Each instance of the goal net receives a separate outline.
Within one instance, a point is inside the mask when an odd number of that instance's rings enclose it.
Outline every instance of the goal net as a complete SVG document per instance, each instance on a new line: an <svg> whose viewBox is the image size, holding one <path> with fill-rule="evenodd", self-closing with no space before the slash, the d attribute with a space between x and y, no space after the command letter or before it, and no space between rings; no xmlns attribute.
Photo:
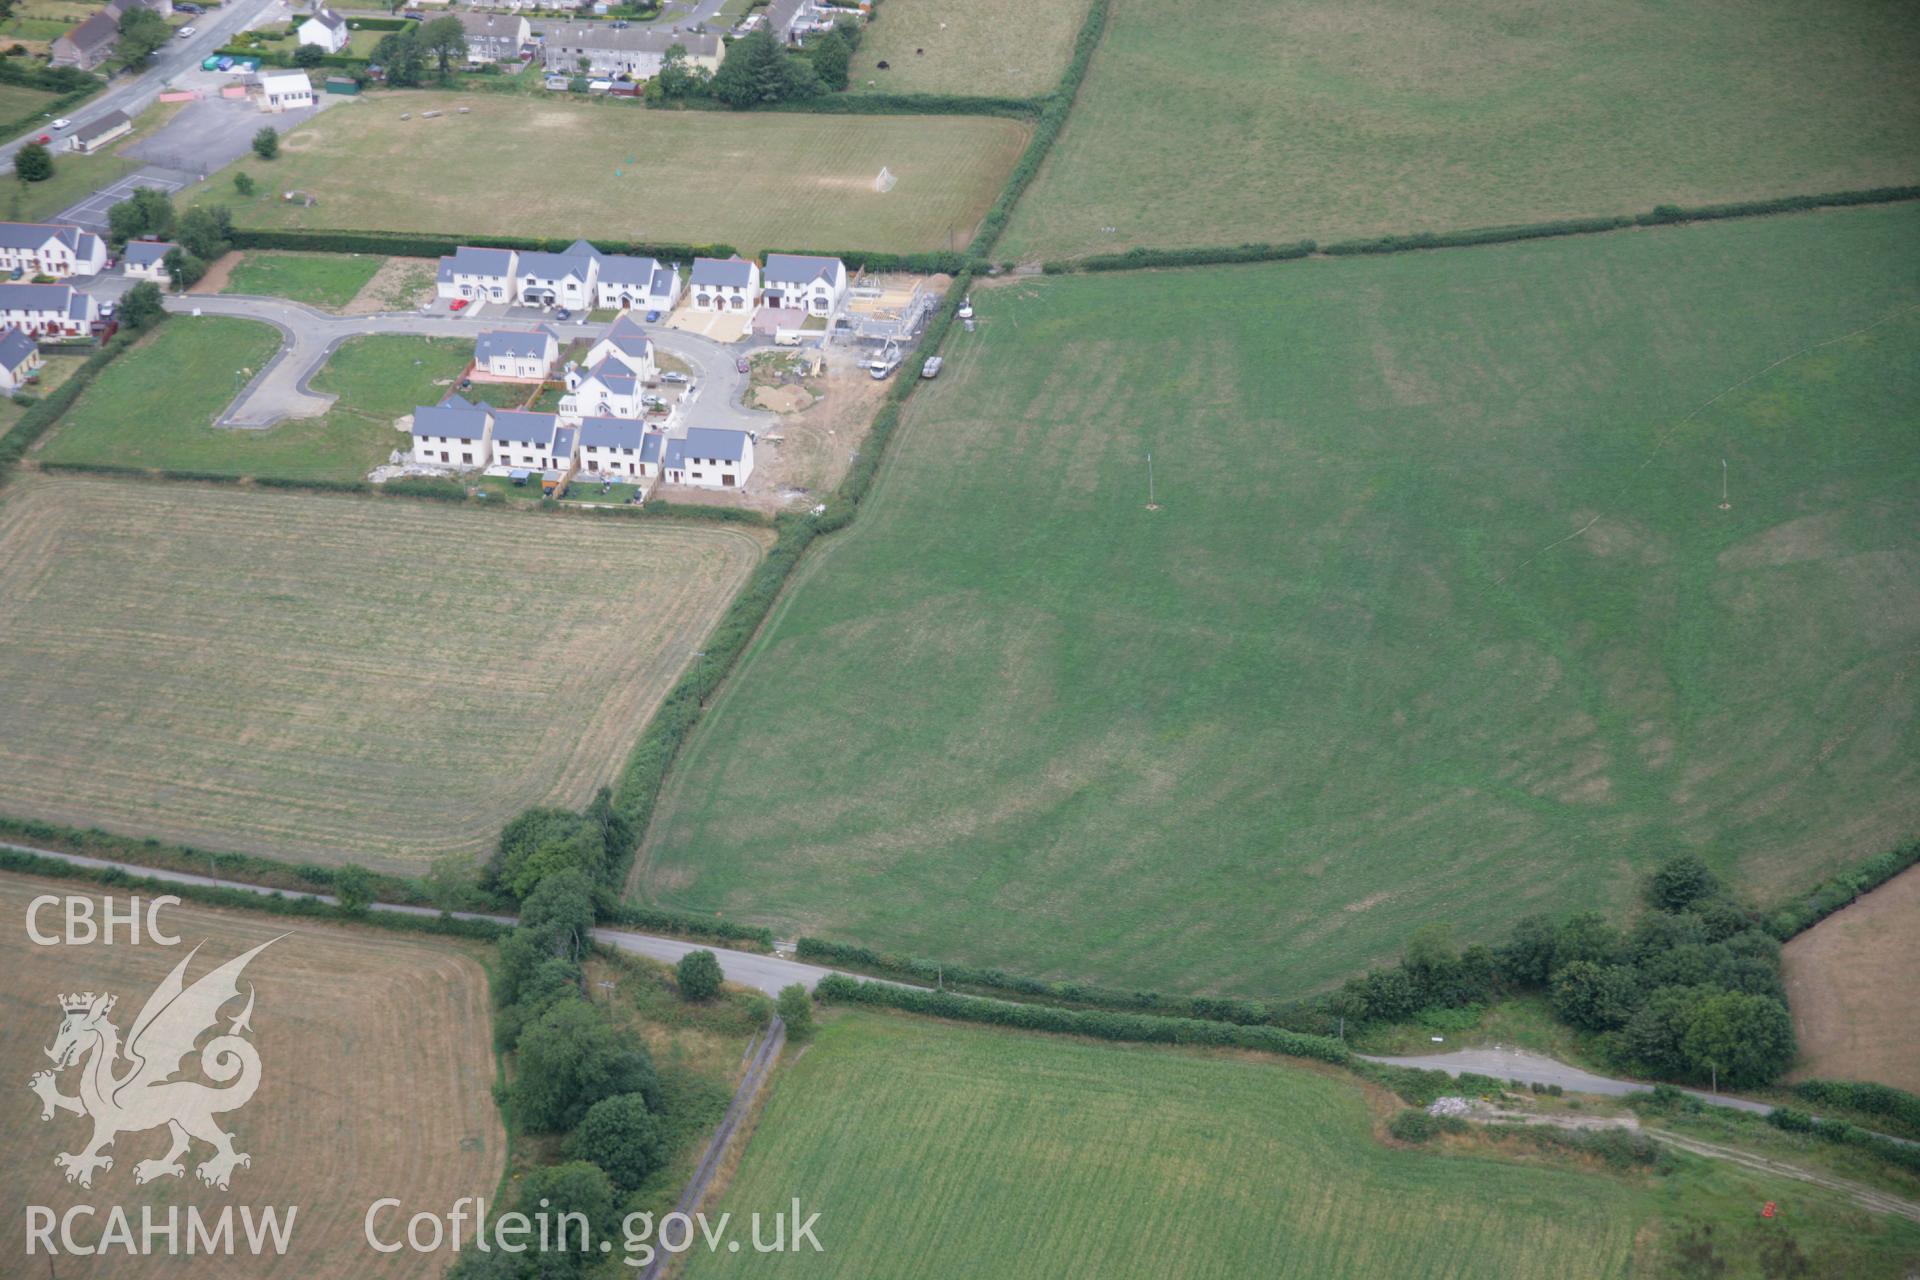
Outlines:
<svg viewBox="0 0 1920 1280"><path fill-rule="evenodd" d="M894 189L897 179L888 167L883 167L874 182L875 192L886 193Z"/></svg>

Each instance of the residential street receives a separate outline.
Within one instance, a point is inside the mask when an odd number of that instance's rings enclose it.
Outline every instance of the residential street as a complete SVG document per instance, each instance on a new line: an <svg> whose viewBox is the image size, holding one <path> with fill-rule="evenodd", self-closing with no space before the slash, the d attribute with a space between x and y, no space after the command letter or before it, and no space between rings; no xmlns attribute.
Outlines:
<svg viewBox="0 0 1920 1280"><path fill-rule="evenodd" d="M243 317L274 325L283 335L283 347L263 370L259 370L219 421L225 426L260 429L287 418L318 416L328 411L336 397L310 389L309 380L323 367L332 349L350 338L380 333L467 338L494 327L524 327L532 321L486 315L423 314L414 312L340 316L284 299L236 295L179 295L165 299L169 312ZM683 359L694 369L695 389L687 402L701 405L698 425L757 431L767 429L776 415L740 406L749 379L734 366L739 351L695 335L659 326L648 326L657 349ZM603 323L546 322L564 345L575 338L596 338L607 328Z"/></svg>

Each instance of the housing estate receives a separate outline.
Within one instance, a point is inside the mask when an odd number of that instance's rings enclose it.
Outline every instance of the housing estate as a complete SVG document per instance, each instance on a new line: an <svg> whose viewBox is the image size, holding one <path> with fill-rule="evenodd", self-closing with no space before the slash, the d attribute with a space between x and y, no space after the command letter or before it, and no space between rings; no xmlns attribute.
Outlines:
<svg viewBox="0 0 1920 1280"><path fill-rule="evenodd" d="M453 255L441 257L437 279L437 292L440 297L504 301L513 298L518 255L514 250L460 246Z"/></svg>
<svg viewBox="0 0 1920 1280"><path fill-rule="evenodd" d="M753 439L749 433L735 429L689 428L684 437L667 440L662 465L665 478L668 483L714 488L732 488L745 486L753 468Z"/></svg>
<svg viewBox="0 0 1920 1280"><path fill-rule="evenodd" d="M586 310L596 306L616 309L671 310L681 293L678 269L651 258L604 254L582 239L558 253L465 247L440 260L436 291L440 297L523 303Z"/></svg>
<svg viewBox="0 0 1920 1280"><path fill-rule="evenodd" d="M516 13L498 13L466 11L456 15L464 31L467 47L466 59L471 64L480 65L515 61L531 39L531 29L527 19Z"/></svg>
<svg viewBox="0 0 1920 1280"><path fill-rule="evenodd" d="M765 305L771 308L799 309L813 315L830 316L838 311L848 296L848 277L843 262L836 258L770 253L762 274Z"/></svg>
<svg viewBox="0 0 1920 1280"><path fill-rule="evenodd" d="M347 22L341 15L325 8L321 8L297 25L296 32L297 43L301 45L317 45L330 55L340 53L350 42L351 36Z"/></svg>
<svg viewBox="0 0 1920 1280"><path fill-rule="evenodd" d="M307 74L302 71L266 71L259 74L254 89L261 111L269 113L278 113L290 110L312 107L315 101L314 90Z"/></svg>
<svg viewBox="0 0 1920 1280"><path fill-rule="evenodd" d="M94 69L109 57L118 40L118 15L103 10L96 13L52 41L50 63L55 66L72 66L84 70Z"/></svg>
<svg viewBox="0 0 1920 1280"><path fill-rule="evenodd" d="M65 150L86 154L97 151L132 131L132 121L125 112L116 110L107 113L95 120L78 127L64 139Z"/></svg>
<svg viewBox="0 0 1920 1280"><path fill-rule="evenodd" d="M0 332L0 389L10 392L19 389L43 362L36 341L18 328L9 328Z"/></svg>
<svg viewBox="0 0 1920 1280"><path fill-rule="evenodd" d="M581 473L600 478L646 479L658 477L665 438L662 432L636 420L588 416L580 421L578 438Z"/></svg>
<svg viewBox="0 0 1920 1280"><path fill-rule="evenodd" d="M0 326L15 326L31 336L52 337L83 337L89 335L98 317L97 306L92 296L65 284L38 284L0 283Z"/></svg>
<svg viewBox="0 0 1920 1280"><path fill-rule="evenodd" d="M68 224L0 223L0 273L58 278L95 275L104 269L106 257L105 241L93 233Z"/></svg>
<svg viewBox="0 0 1920 1280"><path fill-rule="evenodd" d="M128 242L123 252L122 261L125 275L131 278L152 281L164 285L170 282L171 277L165 266L165 255L177 246L172 242L144 240L137 240Z"/></svg>
<svg viewBox="0 0 1920 1280"><path fill-rule="evenodd" d="M598 22L568 24L547 28L544 34L543 67L550 74L570 76L580 74L645 81L657 75L669 50L676 45L686 48L688 67L718 71L723 53L720 36Z"/></svg>
<svg viewBox="0 0 1920 1280"><path fill-rule="evenodd" d="M677 303L681 291L681 282L678 269L650 258L618 255L600 255L596 286L598 306L604 308L669 311Z"/></svg>
<svg viewBox="0 0 1920 1280"><path fill-rule="evenodd" d="M476 341L475 370L494 378L521 381L541 381L547 377L557 359L559 347L557 337L550 329L540 327L532 330L497 330L480 333Z"/></svg>
<svg viewBox="0 0 1920 1280"><path fill-rule="evenodd" d="M600 256L593 246L581 239L560 253L525 251L519 254L516 297L526 304L585 309L592 306Z"/></svg>
<svg viewBox="0 0 1920 1280"><path fill-rule="evenodd" d="M610 360L618 362L647 381L654 381L658 375L653 343L642 326L629 315L623 314L615 320L606 333L590 347L583 365L590 369Z"/></svg>
<svg viewBox="0 0 1920 1280"><path fill-rule="evenodd" d="M755 262L735 256L727 259L696 258L689 276L689 283L694 309L704 311L725 311L751 315L759 303L761 290L759 265Z"/></svg>

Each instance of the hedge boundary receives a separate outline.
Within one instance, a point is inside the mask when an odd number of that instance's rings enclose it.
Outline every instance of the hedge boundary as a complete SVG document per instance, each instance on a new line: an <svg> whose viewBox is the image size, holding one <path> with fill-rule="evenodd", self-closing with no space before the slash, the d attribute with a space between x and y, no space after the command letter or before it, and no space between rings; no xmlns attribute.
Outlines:
<svg viewBox="0 0 1920 1280"><path fill-rule="evenodd" d="M1920 862L1920 838L1864 860L1854 871L1837 873L1813 888L1804 897L1779 907L1765 917L1764 928L1783 943L1852 903Z"/></svg>
<svg viewBox="0 0 1920 1280"><path fill-rule="evenodd" d="M1911 1133L1920 1133L1920 1096L1894 1087L1871 1083L1820 1079L1809 1079L1788 1087L1794 1094L1809 1101L1891 1119Z"/></svg>
<svg viewBox="0 0 1920 1280"><path fill-rule="evenodd" d="M27 112L11 121L0 123L0 132L7 136L32 130L43 118L62 115L97 95L107 87L105 80L89 74L90 85L62 91L60 85L47 83L52 69L43 67L32 71L20 67L11 61L0 60L0 82L60 94L40 108Z"/></svg>
<svg viewBox="0 0 1920 1280"><path fill-rule="evenodd" d="M1346 1066L1355 1061L1352 1052L1341 1041L1264 1026L1246 1026L1200 1020L1007 1002L857 979L833 973L819 981L814 994L819 1001L887 1007L921 1015L1035 1031L1125 1042L1240 1048Z"/></svg>
<svg viewBox="0 0 1920 1280"><path fill-rule="evenodd" d="M1178 249L1135 248L1126 252L1044 261L1041 270L1046 274L1161 268L1284 260L1313 256L1357 256L1517 242L1526 240L1607 233L1622 230L1875 204L1905 202L1920 199L1920 186L1896 186L1690 207L1663 204L1646 213L1613 215L1433 232L1404 233L1352 239L1321 246L1308 239L1289 244L1250 243L1237 246Z"/></svg>
<svg viewBox="0 0 1920 1280"><path fill-rule="evenodd" d="M75 371L66 382L28 409L13 429L0 439L0 488L4 488L24 454L54 425L92 381L134 341L134 335L122 332L110 339Z"/></svg>

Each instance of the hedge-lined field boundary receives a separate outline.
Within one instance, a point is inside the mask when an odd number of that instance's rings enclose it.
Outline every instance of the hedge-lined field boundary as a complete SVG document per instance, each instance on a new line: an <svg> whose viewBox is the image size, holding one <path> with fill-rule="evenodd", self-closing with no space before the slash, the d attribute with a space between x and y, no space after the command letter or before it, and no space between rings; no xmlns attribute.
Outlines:
<svg viewBox="0 0 1920 1280"><path fill-rule="evenodd" d="M1881 1084L1820 1079L1810 1079L1788 1086L1794 1094L1810 1102L1841 1108L1894 1121L1909 1137L1920 1136L1920 1097L1910 1092Z"/></svg>
<svg viewBox="0 0 1920 1280"><path fill-rule="evenodd" d="M1920 862L1920 838L1869 858L1852 871L1838 873L1822 882L1804 896L1767 914L1764 923L1766 930L1780 941L1785 942Z"/></svg>
<svg viewBox="0 0 1920 1280"><path fill-rule="evenodd" d="M1353 239L1322 245L1307 239L1289 244L1251 243L1241 245L1176 249L1136 248L1125 252L1046 261L1040 266L1044 274L1058 274L1211 265L1297 259L1312 256L1336 257L1373 255L1442 248L1469 247L1557 237L1599 234L1622 230L1876 204L1905 202L1920 199L1920 186L1896 186L1690 207L1661 205L1648 212L1435 232L1404 233Z"/></svg>
<svg viewBox="0 0 1920 1280"><path fill-rule="evenodd" d="M60 95L45 104L10 121L0 122L0 134L7 136L31 130L45 118L62 115L93 97L107 86L102 78L70 68L25 68L12 61L0 60L0 83L48 91ZM74 87L71 81L78 76L85 76L87 83Z"/></svg>
<svg viewBox="0 0 1920 1280"><path fill-rule="evenodd" d="M135 335L123 333L114 336L89 358L58 388L29 408L9 433L0 438L0 488L4 487L24 455L59 419L80 395L118 355L132 345Z"/></svg>

